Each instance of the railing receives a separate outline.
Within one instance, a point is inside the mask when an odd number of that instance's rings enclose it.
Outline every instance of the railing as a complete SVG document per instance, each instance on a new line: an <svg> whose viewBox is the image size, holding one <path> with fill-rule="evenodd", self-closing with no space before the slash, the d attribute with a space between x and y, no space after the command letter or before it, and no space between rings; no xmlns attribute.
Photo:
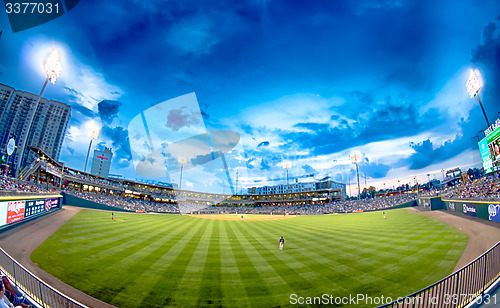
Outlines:
<svg viewBox="0 0 500 308"><path fill-rule="evenodd" d="M33 192L25 191L7 190L3 190L1 191L0 192L0 197L6 197L35 196L42 198L45 196L52 196L56 195L60 193L59 191L55 192Z"/></svg>
<svg viewBox="0 0 500 308"><path fill-rule="evenodd" d="M0 247L0 270L6 275L7 275L17 288L42 307L53 308L63 307L68 308L79 307L86 308L88 307L63 294L41 280L25 268L15 260Z"/></svg>
<svg viewBox="0 0 500 308"><path fill-rule="evenodd" d="M471 303L475 302L479 304L484 303L485 298L477 296L484 296L484 292L500 277L500 241L498 243L473 261L456 272L431 285L426 288L398 300L379 307L387 307L423 307L463 307Z"/></svg>

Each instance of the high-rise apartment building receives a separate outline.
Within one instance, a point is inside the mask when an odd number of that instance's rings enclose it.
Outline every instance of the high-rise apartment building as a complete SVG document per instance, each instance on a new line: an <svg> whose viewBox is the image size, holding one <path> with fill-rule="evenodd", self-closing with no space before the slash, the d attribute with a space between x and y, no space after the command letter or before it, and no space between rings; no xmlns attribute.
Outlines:
<svg viewBox="0 0 500 308"><path fill-rule="evenodd" d="M71 113L71 107L63 103L43 98L42 97L37 105L38 95L31 93L17 90L4 84L0 84L0 154L8 158L3 163L8 165L17 175L23 168L34 160L36 155L29 150L28 146L36 147L42 150L53 159L58 161L62 145ZM17 147L11 156L7 156L7 143L12 138L14 139Z"/></svg>
<svg viewBox="0 0 500 308"><path fill-rule="evenodd" d="M102 151L96 149L94 152L91 168L91 174L93 174L101 177L108 178L109 174L110 167L113 154L111 148L104 147L104 150Z"/></svg>

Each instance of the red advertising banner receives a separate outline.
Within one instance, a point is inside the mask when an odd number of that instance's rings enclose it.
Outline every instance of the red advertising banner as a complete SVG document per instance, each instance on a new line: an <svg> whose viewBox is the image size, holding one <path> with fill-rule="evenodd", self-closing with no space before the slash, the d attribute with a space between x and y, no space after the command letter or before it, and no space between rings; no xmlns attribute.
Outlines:
<svg viewBox="0 0 500 308"><path fill-rule="evenodd" d="M18 221L24 219L25 202L24 200L22 201L10 201L8 202L7 215L7 224L10 223Z"/></svg>
<svg viewBox="0 0 500 308"><path fill-rule="evenodd" d="M59 207L59 199L57 198L53 198L49 199L45 199L45 211L49 212L49 211Z"/></svg>

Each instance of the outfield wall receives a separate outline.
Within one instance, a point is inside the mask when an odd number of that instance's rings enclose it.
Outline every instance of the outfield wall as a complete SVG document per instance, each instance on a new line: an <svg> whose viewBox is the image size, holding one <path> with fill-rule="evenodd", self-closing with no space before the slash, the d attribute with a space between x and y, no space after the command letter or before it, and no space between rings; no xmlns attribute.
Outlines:
<svg viewBox="0 0 500 308"><path fill-rule="evenodd" d="M62 195L56 194L58 195L50 195L38 196L34 195L30 196L10 196L0 197L0 231L7 229L14 225L36 218L57 210L61 208Z"/></svg>
<svg viewBox="0 0 500 308"><path fill-rule="evenodd" d="M63 204L86 208L102 210L114 211L117 212L134 212L129 210L128 210L110 206L91 201L63 192L62 194L63 196Z"/></svg>
<svg viewBox="0 0 500 308"><path fill-rule="evenodd" d="M419 199L418 204L426 209L433 210L442 209L483 219L498 222L500 222L500 202L496 201L492 201L488 202L484 201L455 200L447 199L442 199L442 197L423 197Z"/></svg>

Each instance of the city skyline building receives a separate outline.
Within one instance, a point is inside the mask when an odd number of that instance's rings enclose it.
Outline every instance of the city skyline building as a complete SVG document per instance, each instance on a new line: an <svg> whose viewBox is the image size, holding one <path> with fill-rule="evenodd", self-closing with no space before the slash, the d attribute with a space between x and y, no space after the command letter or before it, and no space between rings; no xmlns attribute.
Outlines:
<svg viewBox="0 0 500 308"><path fill-rule="evenodd" d="M18 90L12 87L0 83L0 154L6 157L2 164L8 164L13 174L17 174L35 159L36 155L29 150L28 146L39 148L49 155L55 160L58 161L69 120L71 116L71 107L61 102L47 99L42 97L38 105L35 104L39 96L29 92ZM7 155L7 145L10 139L15 139L16 148L11 156ZM15 169L19 166L18 170Z"/></svg>
<svg viewBox="0 0 500 308"><path fill-rule="evenodd" d="M113 153L111 148L104 147L104 150L95 149L93 155L91 169L90 173L97 176L108 178L112 159Z"/></svg>

